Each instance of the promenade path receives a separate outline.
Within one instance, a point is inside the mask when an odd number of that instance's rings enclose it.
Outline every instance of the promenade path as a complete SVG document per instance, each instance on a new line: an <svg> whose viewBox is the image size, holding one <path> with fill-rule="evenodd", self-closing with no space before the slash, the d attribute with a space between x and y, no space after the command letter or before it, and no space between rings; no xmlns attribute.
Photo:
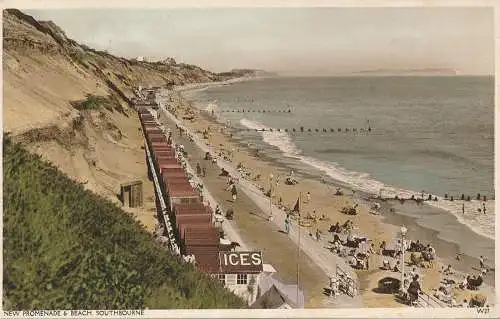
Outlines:
<svg viewBox="0 0 500 319"><path fill-rule="evenodd" d="M162 113L160 117L160 122L170 128L175 142L183 145L188 153L190 165L195 166L198 162L204 164L207 170L207 176L203 178L204 190L204 197L213 206L217 201L224 210L231 208L236 212L234 221L224 220L223 229L229 238L240 243L240 249L261 250L266 263L271 263L278 271L278 276L284 283L293 284L297 283L297 245L299 241L299 226L295 223L291 224L289 235L280 232L284 226L285 212L272 205L273 221L269 222L267 218L269 210L269 199L251 182L242 178L239 173L231 163L219 159L216 166L203 160L204 153L209 151L208 146L197 136L193 133L193 143L185 135L179 136L179 131L175 129L176 125L184 127L174 116L165 110L164 104L160 102ZM325 249L322 244L312 239L306 229L301 226L300 235L299 286L305 290L306 299L318 299L323 293L323 289L328 283L328 277L335 275L337 264L353 278L358 278L344 260ZM238 185L238 198L235 204L231 202L229 192L224 190L227 186L225 178L218 176L222 167L234 177L240 178ZM350 307L362 307L361 295L354 298L346 297L340 305L335 302L325 303L317 306Z"/></svg>

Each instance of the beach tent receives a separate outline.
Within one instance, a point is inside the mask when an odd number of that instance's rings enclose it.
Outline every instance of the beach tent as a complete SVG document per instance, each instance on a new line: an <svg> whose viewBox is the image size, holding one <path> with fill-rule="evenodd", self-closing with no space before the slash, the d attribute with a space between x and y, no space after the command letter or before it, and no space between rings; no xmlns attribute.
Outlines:
<svg viewBox="0 0 500 319"><path fill-rule="evenodd" d="M281 282L274 277L272 273L263 273L260 278L258 284L259 292L257 301L255 302L256 308L260 304L256 302L269 290L274 287L285 302L288 305L292 308L304 308L305 302L305 298L304 291L299 288L298 301L297 300L297 285L286 285ZM273 301L275 297L276 292L272 292L270 297ZM285 305L283 304L276 308L283 306Z"/></svg>
<svg viewBox="0 0 500 319"><path fill-rule="evenodd" d="M289 304L289 302L286 297L282 295L280 291L274 285L255 301L250 307L252 309L290 309L294 308Z"/></svg>

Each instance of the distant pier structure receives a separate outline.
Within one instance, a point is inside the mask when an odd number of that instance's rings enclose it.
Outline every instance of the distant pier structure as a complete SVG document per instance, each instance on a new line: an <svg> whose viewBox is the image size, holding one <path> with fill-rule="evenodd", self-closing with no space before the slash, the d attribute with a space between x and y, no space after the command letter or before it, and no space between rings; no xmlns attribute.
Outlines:
<svg viewBox="0 0 500 319"><path fill-rule="evenodd" d="M120 185L120 198L124 206L132 208L143 207L143 183L140 179L135 181L128 182Z"/></svg>

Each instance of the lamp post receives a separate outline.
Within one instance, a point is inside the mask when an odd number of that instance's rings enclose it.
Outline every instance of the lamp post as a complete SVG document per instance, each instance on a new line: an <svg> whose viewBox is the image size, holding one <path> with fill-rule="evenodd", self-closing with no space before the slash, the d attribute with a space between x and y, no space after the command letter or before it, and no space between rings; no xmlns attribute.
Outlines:
<svg viewBox="0 0 500 319"><path fill-rule="evenodd" d="M400 230L401 232L401 242L402 254L401 273L402 271L401 278L401 292L404 293L404 289L405 271L405 239L407 231L407 228L403 225Z"/></svg>

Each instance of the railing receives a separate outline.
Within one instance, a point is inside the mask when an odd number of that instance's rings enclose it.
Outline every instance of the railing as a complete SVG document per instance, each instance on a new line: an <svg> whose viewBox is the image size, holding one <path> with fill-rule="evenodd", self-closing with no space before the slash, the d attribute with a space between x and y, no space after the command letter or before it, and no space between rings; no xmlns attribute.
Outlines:
<svg viewBox="0 0 500 319"><path fill-rule="evenodd" d="M418 297L417 307L441 308L445 308L449 306L442 301L433 296L429 295L428 293L422 292L421 292Z"/></svg>
<svg viewBox="0 0 500 319"><path fill-rule="evenodd" d="M154 164L152 156L145 136L145 148L149 165L152 171L152 175L155 188L156 188L159 199L161 209L161 213L164 219L165 225L166 226L169 240L169 244L171 249L175 254L179 255L180 251L179 247L176 242L172 226L168 215L168 211L163 195L162 189L158 180L158 176L156 168Z"/></svg>
<svg viewBox="0 0 500 319"><path fill-rule="evenodd" d="M359 281L352 278L343 270L340 266L336 265L336 272L335 276L339 281L339 285L340 287L344 287L344 292L348 295L352 297L354 297L358 294L360 289L359 282Z"/></svg>

